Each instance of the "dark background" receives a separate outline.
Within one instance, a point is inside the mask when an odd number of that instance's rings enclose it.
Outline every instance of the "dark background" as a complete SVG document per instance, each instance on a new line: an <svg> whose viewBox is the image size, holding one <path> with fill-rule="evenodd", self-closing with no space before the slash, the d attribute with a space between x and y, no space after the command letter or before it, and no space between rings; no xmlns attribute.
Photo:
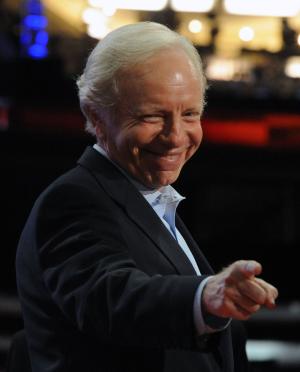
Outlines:
<svg viewBox="0 0 300 372"><path fill-rule="evenodd" d="M247 146L236 143L214 143L204 140L198 152L186 166L175 186L187 199L180 204L179 212L216 271L237 259L255 259L263 265L263 277L279 289L278 305L287 308L299 301L298 280L299 266L297 256L300 240L300 178L299 174L300 154L299 146L286 141L284 145ZM20 234L33 203L41 191L58 176L75 165L85 147L94 143L93 139L84 132L84 120L78 108L74 78L66 79L59 75L59 61L35 62L26 60L21 67L27 71L19 72L13 85L13 98L7 106L9 117L9 126L0 132L1 218L0 280L2 294L17 301L14 264L16 248ZM251 119L255 116L273 112L298 114L298 101L283 102L276 100L237 99L234 95L225 97L212 89L208 94L208 103L203 121L204 137L210 118L221 111L223 119L237 117L242 121ZM299 323L298 317L293 323L287 321L290 315L288 311L276 320L270 316L263 322L259 320L247 323L249 337L255 339L270 338L280 340L298 341L298 333L295 328ZM16 311L5 316L1 328L3 334L10 335L22 327L20 313ZM274 371L281 370L271 363L267 364L257 363L254 371L270 368ZM40 69L39 78L35 81L32 76ZM12 73L8 79L15 79ZM50 74L49 66L55 73Z"/></svg>
<svg viewBox="0 0 300 372"><path fill-rule="evenodd" d="M264 71L256 71L257 76L250 86L242 82L211 82L207 97L208 102L203 119L204 141L198 152L185 167L175 186L186 198L179 207L179 212L215 270L219 270L233 261L239 259L255 259L263 265L263 278L274 284L279 290L278 308L274 311L261 312L258 316L245 323L250 340L275 340L299 344L300 303L298 250L300 245L300 110L299 79L286 82L293 85L295 93L285 97L281 90L282 76L271 83L264 78ZM18 39L9 29L7 34L11 46L9 58L4 58L0 51L0 215L0 372L3 367L12 335L23 326L16 291L14 262L18 240L27 217L37 196L57 177L75 165L86 146L94 143L93 139L84 132L84 120L80 112L75 85L77 73L66 75L63 60L57 55L51 55L44 60L31 60L18 54ZM250 138L258 126L265 127L265 118L271 115L277 117L285 117L295 122L295 126L287 125L284 120L275 128L268 128L269 138L264 142L233 140L235 134L244 123L250 123L248 130ZM253 372L300 370L299 363L279 365L270 359L264 362L253 362ZM92 44L92 40L86 40L81 54L86 56ZM213 48L198 48L203 57L213 52ZM218 130L223 131L230 124L232 130L220 139ZM272 57L277 64L286 52ZM212 135L212 124L217 124L217 134ZM77 63L79 67L85 65L83 59Z"/></svg>

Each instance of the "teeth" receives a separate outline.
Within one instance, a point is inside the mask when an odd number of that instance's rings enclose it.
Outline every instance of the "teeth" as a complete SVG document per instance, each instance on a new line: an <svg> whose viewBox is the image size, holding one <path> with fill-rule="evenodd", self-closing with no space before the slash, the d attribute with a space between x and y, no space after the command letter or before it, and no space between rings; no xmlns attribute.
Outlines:
<svg viewBox="0 0 300 372"><path fill-rule="evenodd" d="M157 154L164 157L173 157L181 155L181 153L160 153L162 154Z"/></svg>
<svg viewBox="0 0 300 372"><path fill-rule="evenodd" d="M169 155L163 155L160 157L172 160L177 158L180 157L180 154L173 154Z"/></svg>
<svg viewBox="0 0 300 372"><path fill-rule="evenodd" d="M163 153L148 151L151 153L156 156L163 158L172 159L179 157L182 155L182 152L172 153Z"/></svg>

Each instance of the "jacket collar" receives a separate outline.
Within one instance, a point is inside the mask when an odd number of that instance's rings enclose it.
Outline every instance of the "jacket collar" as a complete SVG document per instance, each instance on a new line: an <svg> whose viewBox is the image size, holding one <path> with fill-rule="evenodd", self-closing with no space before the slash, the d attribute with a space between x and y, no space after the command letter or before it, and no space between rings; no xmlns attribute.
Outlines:
<svg viewBox="0 0 300 372"><path fill-rule="evenodd" d="M78 164L84 167L95 176L99 184L112 199L121 206L121 207L127 214L129 218L135 222L154 243L161 251L174 267L179 274L186 275L194 275L195 272L190 262L182 250L158 217L149 204L135 187L119 169L101 154L91 147L88 147L79 160Z"/></svg>

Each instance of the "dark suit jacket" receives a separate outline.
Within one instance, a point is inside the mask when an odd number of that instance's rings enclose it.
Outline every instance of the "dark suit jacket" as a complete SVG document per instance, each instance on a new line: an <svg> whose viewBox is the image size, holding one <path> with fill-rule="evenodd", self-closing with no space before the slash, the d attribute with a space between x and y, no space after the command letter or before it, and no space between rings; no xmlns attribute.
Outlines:
<svg viewBox="0 0 300 372"><path fill-rule="evenodd" d="M196 337L193 321L193 302L196 289L205 276L197 277L190 262L147 202L126 177L112 164L92 148L88 148L78 162L78 166L57 180L41 194L34 206L22 234L17 253L17 282L29 347L33 372L97 372L161 372L218 372L244 372L247 368L243 346L233 358L231 327L212 336ZM212 270L180 219L177 217L177 226L186 240L203 274L211 274ZM238 331L233 341L240 346L246 343Z"/></svg>

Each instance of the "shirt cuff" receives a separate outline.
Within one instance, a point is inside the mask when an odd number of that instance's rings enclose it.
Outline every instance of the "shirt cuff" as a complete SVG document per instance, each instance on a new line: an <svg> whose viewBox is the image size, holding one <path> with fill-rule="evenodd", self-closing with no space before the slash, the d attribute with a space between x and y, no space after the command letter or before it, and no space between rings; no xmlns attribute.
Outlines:
<svg viewBox="0 0 300 372"><path fill-rule="evenodd" d="M208 276L200 283L196 291L194 299L193 308L194 323L196 328L197 334L199 336L204 335L202 334L212 333L224 330L226 328L227 328L231 321L231 318L225 318L219 317L212 315L208 315L203 314L202 309L202 293L205 286L208 281L212 276Z"/></svg>

